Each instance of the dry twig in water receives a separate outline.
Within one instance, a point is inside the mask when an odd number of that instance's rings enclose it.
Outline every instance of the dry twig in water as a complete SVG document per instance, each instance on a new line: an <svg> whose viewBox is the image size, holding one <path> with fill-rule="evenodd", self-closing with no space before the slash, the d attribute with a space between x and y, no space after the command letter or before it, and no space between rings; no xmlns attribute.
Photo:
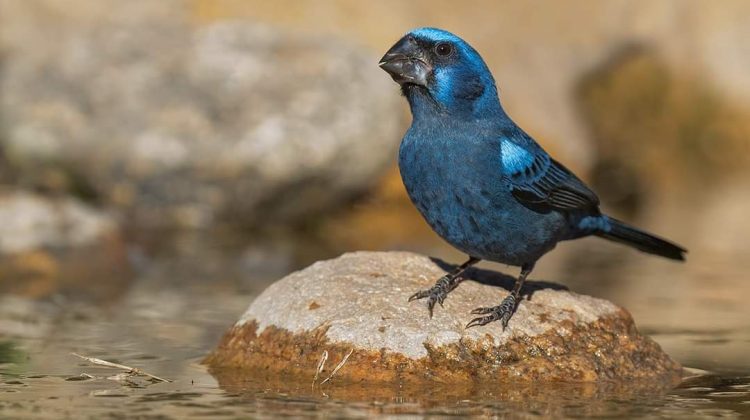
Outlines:
<svg viewBox="0 0 750 420"><path fill-rule="evenodd" d="M324 350L322 354L315 373L313 381L313 386L314 386L318 379L320 374L323 370L326 362L328 358L328 354L327 350Z"/></svg>
<svg viewBox="0 0 750 420"><path fill-rule="evenodd" d="M164 382L168 383L172 381L170 381L148 373L143 371L139 369L116 363L111 362L104 360L96 358L84 356L76 353L70 353L74 356L78 357L96 365L119 369L125 370L133 374L138 375L142 375L153 379L160 382Z"/></svg>
<svg viewBox="0 0 750 420"><path fill-rule="evenodd" d="M341 361L334 369L329 377L324 380L321 384L321 385L326 383L327 382L331 381L331 380L336 373L341 369L353 352L354 349L351 349L350 351Z"/></svg>

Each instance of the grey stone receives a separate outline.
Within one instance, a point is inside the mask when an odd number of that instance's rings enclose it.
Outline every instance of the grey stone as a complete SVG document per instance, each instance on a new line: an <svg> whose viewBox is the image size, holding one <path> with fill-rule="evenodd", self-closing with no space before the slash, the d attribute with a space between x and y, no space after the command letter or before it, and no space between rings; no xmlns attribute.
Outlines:
<svg viewBox="0 0 750 420"><path fill-rule="evenodd" d="M2 38L6 51L0 77L0 116L3 122L0 144L12 168L25 180L45 186L51 178L71 189L82 187L104 203L121 209L131 220L144 225L206 226L229 221L257 227L275 221L286 222L314 214L357 195L372 185L391 160L400 136L402 106L392 85L376 66L377 54L339 38L288 33L251 21L224 22L195 27L188 22L183 6L170 9L159 2L136 2L137 7L114 5L106 19L61 18L54 22L55 38L29 33L28 27L46 27L45 13L24 13L25 8L55 8L54 2L34 5L6 5ZM12 22L14 17L26 25Z"/></svg>
<svg viewBox="0 0 750 420"><path fill-rule="evenodd" d="M653 341L639 334L629 314L611 302L570 292L554 283L531 281L525 289L526 296L504 332L499 322L466 330L465 325L473 316L469 311L481 306L496 306L507 294L513 279L485 270L469 270L465 281L447 297L443 308L437 307L431 320L423 303L406 301L412 293L431 286L446 271L434 261L421 255L401 252L355 252L332 260L318 262L273 284L255 300L207 361L211 366L289 370L309 374L321 352L343 353L348 349L354 351L347 374L352 379L428 378L435 376L453 379L498 378L521 377L531 380L573 379L586 381L672 377L680 368Z"/></svg>
<svg viewBox="0 0 750 420"><path fill-rule="evenodd" d="M114 235L117 230L117 223L112 216L87 206L71 198L52 199L24 191L5 191L0 194L0 254L16 254L44 248L63 249L67 248L91 246L109 236Z"/></svg>
<svg viewBox="0 0 750 420"><path fill-rule="evenodd" d="M331 324L326 335L332 342L346 342L357 347L372 350L388 349L413 358L428 356L424 343L436 346L456 343L463 338L478 340L490 333L496 346L505 342L513 335L534 336L559 326L562 319L588 323L616 312L620 309L610 302L586 296L546 289L535 292L532 301L522 303L505 333L499 323L480 328L463 328L472 317L469 311L481 306L496 306L503 298L506 290L470 281L464 283L448 295L443 308L435 307L433 319L429 319L427 309L420 302L407 303L408 296L419 290L429 287L445 273L426 257L409 253L372 253L360 252L344 255L335 260L319 262L274 284L255 300L239 321L239 326L251 320L257 320L259 333L271 325L296 333L312 330L327 323ZM314 301L320 306L311 312L308 306ZM552 314L549 318L539 322L540 314ZM379 326L388 326L385 332L378 332Z"/></svg>

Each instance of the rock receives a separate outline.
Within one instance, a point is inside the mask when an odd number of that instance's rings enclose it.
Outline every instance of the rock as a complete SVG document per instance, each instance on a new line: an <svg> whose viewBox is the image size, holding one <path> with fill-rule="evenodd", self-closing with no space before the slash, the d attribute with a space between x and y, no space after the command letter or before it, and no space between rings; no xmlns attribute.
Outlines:
<svg viewBox="0 0 750 420"><path fill-rule="evenodd" d="M416 381L425 380L443 382L498 380L506 379L536 381L570 380L587 382L617 380L669 383L679 377L680 366L666 355L655 342L639 333L627 311L607 301L570 292L553 283L530 281L524 290L532 296L522 302L504 333L499 323L468 329L463 328L472 317L469 312L478 306L495 306L504 297L513 279L490 271L473 269L468 272L469 281L463 283L446 299L444 308L437 307L431 320L424 304L406 301L413 292L429 286L445 272L446 265L416 254L399 252L358 252L316 263L273 284L256 299L239 321L225 335L218 348L204 360L215 371L243 369L248 374L269 371L312 378L324 350L330 355L323 378L352 350L351 355L336 377L356 381Z"/></svg>
<svg viewBox="0 0 750 420"><path fill-rule="evenodd" d="M2 68L0 107L4 136L0 136L7 160L18 176L47 188L85 191L100 202L121 209L134 223L147 226L180 226L203 227L228 221L254 227L308 217L365 191L391 162L400 137L403 105L390 80L376 67L378 55L340 38L288 33L250 21L221 22L198 27L191 25L180 2L135 2L136 7L112 5L105 18L95 18L103 11L94 3L82 17L69 15L54 2L6 4L0 24L6 55ZM54 26L55 37L29 33L28 28ZM53 23L45 20L46 13L29 13L27 8L55 9Z"/></svg>
<svg viewBox="0 0 750 420"><path fill-rule="evenodd" d="M11 293L34 297L41 297L67 290L81 289L76 292L79 296L92 295L97 298L102 299L116 295L123 289L129 276L126 250L116 220L111 216L71 198L51 198L23 191L0 191L0 284L0 293Z"/></svg>
<svg viewBox="0 0 750 420"><path fill-rule="evenodd" d="M0 254L16 254L42 248L66 248L90 245L117 231L117 225L112 217L97 211L73 199L68 198L52 199L22 191L13 191L0 194Z"/></svg>

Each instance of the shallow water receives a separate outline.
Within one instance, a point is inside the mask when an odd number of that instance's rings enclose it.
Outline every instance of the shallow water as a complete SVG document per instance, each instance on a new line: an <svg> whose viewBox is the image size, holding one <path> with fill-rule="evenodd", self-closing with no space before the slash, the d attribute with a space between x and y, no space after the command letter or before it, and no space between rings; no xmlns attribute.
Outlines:
<svg viewBox="0 0 750 420"><path fill-rule="evenodd" d="M618 275L612 288L586 279L612 275L592 268L568 284L575 290L613 299L630 309L641 330L648 333L689 370L685 381L674 389L659 391L630 384L504 384L463 389L434 387L426 389L341 383L335 380L322 386L298 379L256 376L251 378L229 372L213 377L199 361L213 348L225 330L270 281L290 269L283 259L271 261L255 248L225 249L198 241L169 252L150 257L136 247L130 254L137 268L131 283L115 298L103 302L60 295L42 301L0 295L0 418L220 418L296 416L329 417L394 417L472 415L528 418L537 417L750 417L750 332L747 307L741 304L746 289L737 289L740 280L729 274L712 284L727 295L706 296L698 291L662 289L658 280L667 273L676 273L683 289L691 287L690 274L677 266L654 262L628 270L610 260L605 266L616 267ZM122 378L119 370L97 366L73 356L72 352L133 366L173 382L155 384L143 378ZM610 259L605 248L596 258ZM694 304L709 299L711 306ZM490 266L510 273L514 269Z"/></svg>

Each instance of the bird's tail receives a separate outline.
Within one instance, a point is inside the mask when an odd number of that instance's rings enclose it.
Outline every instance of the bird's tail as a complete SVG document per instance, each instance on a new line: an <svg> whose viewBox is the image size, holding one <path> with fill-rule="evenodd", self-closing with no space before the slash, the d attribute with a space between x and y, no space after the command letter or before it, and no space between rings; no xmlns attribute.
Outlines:
<svg viewBox="0 0 750 420"><path fill-rule="evenodd" d="M675 260L684 261L687 250L678 245L638 229L625 223L608 216L609 225L609 229L601 230L595 233L598 236L630 246L644 252Z"/></svg>

